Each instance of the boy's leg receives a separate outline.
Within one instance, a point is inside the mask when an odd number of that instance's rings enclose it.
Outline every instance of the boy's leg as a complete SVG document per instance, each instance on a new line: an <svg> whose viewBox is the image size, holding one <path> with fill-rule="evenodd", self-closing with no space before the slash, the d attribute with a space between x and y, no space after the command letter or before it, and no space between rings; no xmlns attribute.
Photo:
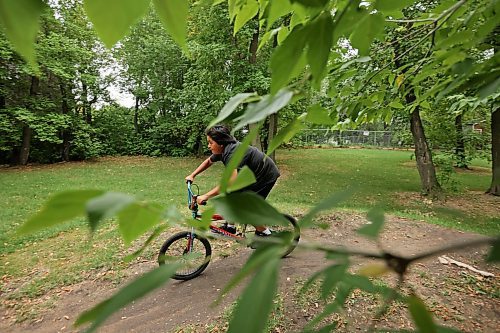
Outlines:
<svg viewBox="0 0 500 333"><path fill-rule="evenodd" d="M261 196L262 196L265 200L276 183L274 182L273 182L255 191L255 193ZM270 235L271 231L265 226L257 226L255 227L256 231L256 234L264 236L266 235Z"/></svg>

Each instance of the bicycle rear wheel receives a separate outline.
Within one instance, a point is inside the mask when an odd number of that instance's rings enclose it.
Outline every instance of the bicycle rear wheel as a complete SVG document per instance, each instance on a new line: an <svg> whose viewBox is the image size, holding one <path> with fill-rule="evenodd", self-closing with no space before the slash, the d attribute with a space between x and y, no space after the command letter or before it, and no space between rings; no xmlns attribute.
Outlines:
<svg viewBox="0 0 500 333"><path fill-rule="evenodd" d="M285 226L269 226L272 230L272 235L268 238L275 238L279 239L279 243L287 244L288 246L281 257L284 258L290 254L296 247L300 239L300 229L298 225L297 220L293 217L287 214L282 214L290 223ZM255 249L259 246L258 241L259 236L253 239L258 240L249 246ZM265 242L262 240L261 244Z"/></svg>
<svg viewBox="0 0 500 333"><path fill-rule="evenodd" d="M180 280L188 280L198 276L205 270L209 263L211 255L211 247L208 240L199 236L195 233L184 231L176 234L167 240L161 247L158 257L158 262L160 265L170 263L181 263L182 267L172 276L173 279Z"/></svg>
<svg viewBox="0 0 500 333"><path fill-rule="evenodd" d="M287 237L293 237L292 241L291 241L289 246L285 252L282 256L282 258L284 258L290 254L296 247L300 239L300 228L295 218L287 214L283 214L283 215L290 223L291 227L285 228L287 229L282 232L287 232L290 236ZM280 232L279 229L278 232Z"/></svg>

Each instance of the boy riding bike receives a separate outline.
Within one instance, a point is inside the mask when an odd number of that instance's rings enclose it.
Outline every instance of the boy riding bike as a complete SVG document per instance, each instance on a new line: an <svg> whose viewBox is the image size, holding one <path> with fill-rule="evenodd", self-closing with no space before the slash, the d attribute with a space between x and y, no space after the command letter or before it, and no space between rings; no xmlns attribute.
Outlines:
<svg viewBox="0 0 500 333"><path fill-rule="evenodd" d="M245 165L249 167L256 177L257 182L239 191L252 191L266 199L277 180L280 175L279 171L272 159L253 146L249 146L240 164L231 176L230 182L234 181L238 173ZM193 182L195 177L207 169L215 162L220 161L226 166L240 143L230 133L229 129L224 125L215 125L206 131L208 146L212 153L212 155L200 164L185 180ZM198 204L201 204L211 198L219 194L219 186L216 187L204 194L197 197ZM255 233L258 236L271 236L271 230L265 226L257 226ZM232 233L237 233L234 224L227 224L221 228Z"/></svg>

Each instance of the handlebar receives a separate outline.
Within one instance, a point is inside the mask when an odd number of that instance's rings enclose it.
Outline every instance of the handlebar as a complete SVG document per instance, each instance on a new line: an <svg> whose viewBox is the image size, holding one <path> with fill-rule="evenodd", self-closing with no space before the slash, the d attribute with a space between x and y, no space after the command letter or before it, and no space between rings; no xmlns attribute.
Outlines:
<svg viewBox="0 0 500 333"><path fill-rule="evenodd" d="M194 182L188 180L186 183L187 183L188 197L188 205L189 209L193 211L194 213L198 211L198 207L197 198L199 195L199 194L194 195L192 187L193 185L197 187L197 185L193 183ZM208 203L205 201L201 202L203 203L199 203L202 205L206 205ZM199 191L200 190L196 191L199 192Z"/></svg>

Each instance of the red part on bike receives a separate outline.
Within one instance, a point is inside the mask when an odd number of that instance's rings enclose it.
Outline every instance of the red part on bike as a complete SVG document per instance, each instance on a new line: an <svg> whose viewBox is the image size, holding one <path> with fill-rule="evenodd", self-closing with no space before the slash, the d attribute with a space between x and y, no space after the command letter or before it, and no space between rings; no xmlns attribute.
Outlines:
<svg viewBox="0 0 500 333"><path fill-rule="evenodd" d="M217 214L213 214L212 216L212 220L224 220L224 219L221 215Z"/></svg>

